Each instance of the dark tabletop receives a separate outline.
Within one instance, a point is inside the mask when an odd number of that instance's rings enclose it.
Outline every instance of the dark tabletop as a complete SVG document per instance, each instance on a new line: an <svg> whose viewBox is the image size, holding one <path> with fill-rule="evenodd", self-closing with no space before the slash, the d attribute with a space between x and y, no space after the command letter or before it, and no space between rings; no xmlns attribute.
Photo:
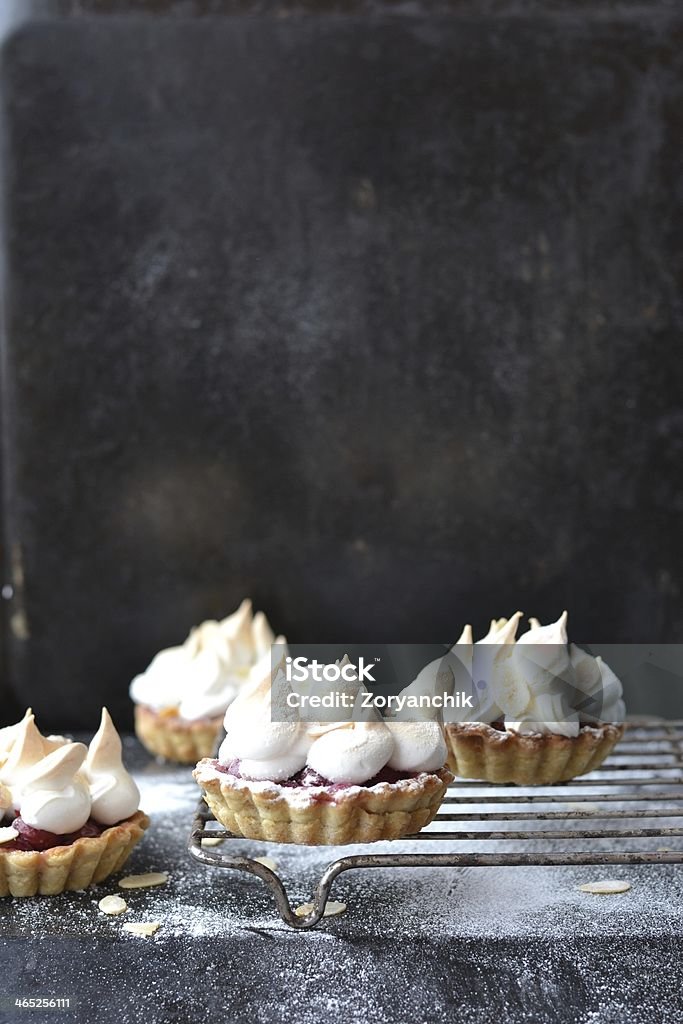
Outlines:
<svg viewBox="0 0 683 1024"><path fill-rule="evenodd" d="M278 918L271 895L259 880L236 872L205 868L190 859L186 847L197 791L188 769L155 763L128 737L125 756L133 767L153 823L124 872L169 871L167 886L124 893L129 909L123 917L107 917L97 910L102 895L121 891L112 879L93 890L56 897L0 901L3 978L0 1020L139 1021L192 1024L215 1017L236 1022L373 1022L397 1024L495 1020L605 1022L683 1020L678 974L683 944L683 876L676 866L538 868L399 869L349 872L336 881L332 896L347 903L347 912L303 933L291 930ZM294 905L308 900L324 866L338 855L338 851L244 843L249 853L274 857ZM576 890L580 883L606 877L627 879L633 885L629 893L608 897L591 897ZM49 1012L15 1008L16 996L70 997L72 1009ZM143 938L122 931L123 921L160 921L155 937Z"/></svg>

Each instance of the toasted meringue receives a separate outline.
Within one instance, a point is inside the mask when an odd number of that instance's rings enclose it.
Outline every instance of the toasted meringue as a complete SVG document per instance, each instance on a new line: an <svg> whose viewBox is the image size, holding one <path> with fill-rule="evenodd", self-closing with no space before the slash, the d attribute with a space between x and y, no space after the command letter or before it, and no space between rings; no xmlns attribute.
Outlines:
<svg viewBox="0 0 683 1024"><path fill-rule="evenodd" d="M253 614L251 601L245 600L234 613L221 621L208 620L193 629L183 645L164 649L155 656L145 672L135 677L130 687L130 696L134 702L157 711L175 710L181 719L188 722L221 716L247 680L254 665L269 652L275 639L263 611ZM286 643L282 637L277 642Z"/></svg>
<svg viewBox="0 0 683 1024"><path fill-rule="evenodd" d="M29 713L17 724L14 741L6 761L0 770L0 779L12 792L15 807L18 806L19 792L24 778L45 755L43 738L36 725L34 715Z"/></svg>
<svg viewBox="0 0 683 1024"><path fill-rule="evenodd" d="M91 802L87 787L77 775L86 756L87 748L82 743L68 743L44 757L23 777L21 791L21 817L29 826L61 835L77 831L84 825L90 816Z"/></svg>
<svg viewBox="0 0 683 1024"><path fill-rule="evenodd" d="M138 809L140 797L139 789L122 764L122 744L107 709L103 707L100 726L89 746L83 767L83 774L87 780L92 807L91 814L94 819L101 824L110 825L129 817Z"/></svg>
<svg viewBox="0 0 683 1024"><path fill-rule="evenodd" d="M388 762L394 749L394 740L391 732L383 722L345 722L327 732L316 740L309 749L307 762L311 768L332 782L341 782L360 784L373 778Z"/></svg>
<svg viewBox="0 0 683 1024"><path fill-rule="evenodd" d="M388 720L387 725L393 741L393 749L388 762L388 767L400 772L431 772L441 769L446 762L448 753L441 726L435 721L422 721L416 722Z"/></svg>
<svg viewBox="0 0 683 1024"><path fill-rule="evenodd" d="M225 764L236 758L240 759L244 774L255 780L268 779L276 781L288 778L305 766L308 743L306 734L295 710L288 706L286 698L291 691L283 672L279 669L272 684L270 667L261 679L254 678L228 708L225 717L226 736L219 751L219 759ZM281 720L273 721L272 716L273 700Z"/></svg>
<svg viewBox="0 0 683 1024"><path fill-rule="evenodd" d="M7 758L24 721L32 715L32 709L28 708L20 721L12 725L0 729L0 767Z"/></svg>
<svg viewBox="0 0 683 1024"><path fill-rule="evenodd" d="M490 723L503 719L507 730L523 734L550 733L571 737L578 735L582 722L622 722L625 714L621 683L600 657L596 658L572 644L568 646L566 610L556 622L544 625L536 618L529 618L530 629L515 642L515 635L521 612L507 620L492 620L488 635L475 645L473 676L476 688L481 688L485 693L474 713L469 715L469 720ZM479 657L480 644L485 661Z"/></svg>
<svg viewBox="0 0 683 1024"><path fill-rule="evenodd" d="M625 707L621 682L612 670L603 660L601 656L595 657L572 643L569 648L570 659L574 670L577 699L577 709L585 720L592 722L604 721L618 723L625 719Z"/></svg>
<svg viewBox="0 0 683 1024"><path fill-rule="evenodd" d="M220 748L218 759L223 766L239 759L241 777L255 781L285 781L307 765L329 781L359 784L367 782L387 766L403 772L429 772L443 768L447 754L441 725L436 721L386 723L374 707L362 708L362 697L368 692L356 678L345 682L356 698L346 718L340 719L338 710L334 721L301 722L297 707L290 707L288 697L294 692L280 666L272 683L270 670L259 679L252 679L228 709L225 717L226 737ZM302 687L307 688L311 680L306 680ZM348 664L346 657L339 665Z"/></svg>

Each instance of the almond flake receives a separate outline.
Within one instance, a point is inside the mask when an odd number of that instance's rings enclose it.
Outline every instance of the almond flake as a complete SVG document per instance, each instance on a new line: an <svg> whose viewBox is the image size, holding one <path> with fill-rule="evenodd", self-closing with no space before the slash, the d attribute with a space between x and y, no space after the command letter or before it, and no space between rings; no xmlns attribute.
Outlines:
<svg viewBox="0 0 683 1024"><path fill-rule="evenodd" d="M258 857L252 858L257 862L268 868L272 871L277 871L277 864L272 858L265 856L262 857Z"/></svg>
<svg viewBox="0 0 683 1024"><path fill-rule="evenodd" d="M345 903L336 901L328 901L324 909L323 917L335 916L344 913L348 907ZM295 915L299 917L304 917L308 915L313 911L314 907L313 903L305 903L295 909Z"/></svg>
<svg viewBox="0 0 683 1024"><path fill-rule="evenodd" d="M206 837L201 839L201 847L213 847L218 845L224 842L224 838L212 837Z"/></svg>
<svg viewBox="0 0 683 1024"><path fill-rule="evenodd" d="M151 872L145 874L133 875L127 876L119 880L118 884L120 888L128 889L141 888L165 884L169 877L167 872Z"/></svg>
<svg viewBox="0 0 683 1024"><path fill-rule="evenodd" d="M580 891L592 894L615 894L627 892L631 889L631 885L626 882L618 880L605 880L596 882L584 884L577 887Z"/></svg>
<svg viewBox="0 0 683 1024"><path fill-rule="evenodd" d="M118 915L124 913L127 909L127 904L120 896L114 895L109 895L104 897L99 901L98 906L101 912L108 915Z"/></svg>
<svg viewBox="0 0 683 1024"><path fill-rule="evenodd" d="M11 825L6 827L0 827L0 844L6 843L18 838L18 834L16 830Z"/></svg>
<svg viewBox="0 0 683 1024"><path fill-rule="evenodd" d="M139 923L126 923L123 925L123 929L133 934L148 937L153 935L161 926L161 922L141 922Z"/></svg>

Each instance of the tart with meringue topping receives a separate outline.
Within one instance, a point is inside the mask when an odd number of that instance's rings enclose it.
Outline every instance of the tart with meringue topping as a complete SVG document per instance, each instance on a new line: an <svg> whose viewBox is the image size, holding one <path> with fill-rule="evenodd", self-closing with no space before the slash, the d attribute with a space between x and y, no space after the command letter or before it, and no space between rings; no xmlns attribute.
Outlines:
<svg viewBox="0 0 683 1024"><path fill-rule="evenodd" d="M440 723L430 720L416 722L384 720L374 712L365 720L360 719L360 695L366 692L361 682L355 681L356 698L348 720L305 723L286 700L292 690L280 666L275 672L271 687L271 671L251 683L229 707L225 717L226 736L216 759L201 759L193 774L217 820L234 834L252 839L308 845L336 845L391 840L418 832L434 818L452 776L445 765L447 752Z"/></svg>
<svg viewBox="0 0 683 1024"><path fill-rule="evenodd" d="M544 626L532 617L529 630L515 639L522 613L518 612L510 619L492 620L488 635L474 644L471 629L468 625L450 653L455 663L464 664L470 675L475 708L470 714L471 721L446 721L445 729L449 750L449 766L457 777L523 785L546 785L569 780L600 767L624 733L625 711L620 680L603 661L568 642L566 611L556 623Z"/></svg>
<svg viewBox="0 0 683 1024"><path fill-rule="evenodd" d="M193 764L199 759L214 753L226 709L247 680L255 665L270 654L272 643L286 645L283 637L275 638L264 612L253 613L251 600L246 599L235 612L221 621L208 620L193 629L184 644L159 651L145 671L132 681L129 693L135 705L135 730L140 742L153 755L181 764Z"/></svg>
<svg viewBox="0 0 683 1024"><path fill-rule="evenodd" d="M42 737L30 712L15 726L3 731L0 773L0 896L55 895L65 891L78 890L103 880L120 869L150 823L148 817L138 809L139 791L122 764L120 739L107 711L103 709L100 727L89 747L60 737Z"/></svg>

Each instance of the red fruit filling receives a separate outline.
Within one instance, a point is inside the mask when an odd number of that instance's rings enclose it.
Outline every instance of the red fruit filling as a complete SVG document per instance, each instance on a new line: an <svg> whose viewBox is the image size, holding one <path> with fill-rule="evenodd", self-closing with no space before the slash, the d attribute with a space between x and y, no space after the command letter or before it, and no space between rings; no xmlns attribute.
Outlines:
<svg viewBox="0 0 683 1024"><path fill-rule="evenodd" d="M313 769L307 766L288 779L276 783L283 788L303 788L324 787L328 792L332 793L347 789L358 784L349 782L333 782L313 770ZM391 784L406 779L416 778L418 773L401 773L385 766L375 777L360 785L364 787L370 787L380 783L387 783ZM255 781L240 771L241 763L239 759L234 759L227 765L223 765L216 760L212 763L218 771L246 781Z"/></svg>
<svg viewBox="0 0 683 1024"><path fill-rule="evenodd" d="M2 824L11 824L19 834L17 838L0 846L0 851L15 850L37 852L60 846L68 846L80 838L93 838L98 836L104 831L106 826L101 825L91 819L83 825L81 829L73 833L60 835L44 830L34 828L17 816L14 820Z"/></svg>

